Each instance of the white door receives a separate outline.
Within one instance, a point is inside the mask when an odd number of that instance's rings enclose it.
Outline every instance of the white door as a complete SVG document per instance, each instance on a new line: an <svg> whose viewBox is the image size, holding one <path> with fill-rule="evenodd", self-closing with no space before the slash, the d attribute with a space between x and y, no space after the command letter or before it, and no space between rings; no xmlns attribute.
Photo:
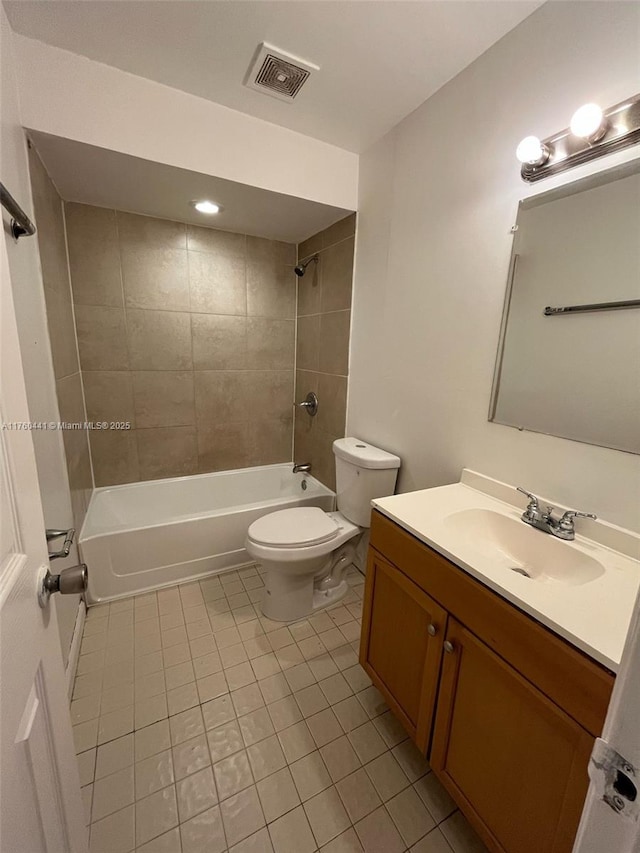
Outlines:
<svg viewBox="0 0 640 853"><path fill-rule="evenodd" d="M574 848L575 853L640 853L640 598L639 594L607 715L602 737L596 742L589 769L591 781Z"/></svg>
<svg viewBox="0 0 640 853"><path fill-rule="evenodd" d="M36 593L42 572L48 567L44 525L31 432L0 428L0 851L10 853L87 853L87 839L61 653L54 607L40 608ZM3 424L29 421L5 241L0 235L0 419Z"/></svg>

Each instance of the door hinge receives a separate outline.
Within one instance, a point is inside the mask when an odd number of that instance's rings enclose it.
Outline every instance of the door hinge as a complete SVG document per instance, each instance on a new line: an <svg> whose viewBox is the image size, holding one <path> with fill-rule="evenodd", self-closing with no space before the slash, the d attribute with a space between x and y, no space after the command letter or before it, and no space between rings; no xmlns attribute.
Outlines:
<svg viewBox="0 0 640 853"><path fill-rule="evenodd" d="M588 771L590 779L596 790L597 796L610 806L616 813L633 821L637 821L640 811L638 796L639 769L621 755L603 739L597 737L590 759Z"/></svg>

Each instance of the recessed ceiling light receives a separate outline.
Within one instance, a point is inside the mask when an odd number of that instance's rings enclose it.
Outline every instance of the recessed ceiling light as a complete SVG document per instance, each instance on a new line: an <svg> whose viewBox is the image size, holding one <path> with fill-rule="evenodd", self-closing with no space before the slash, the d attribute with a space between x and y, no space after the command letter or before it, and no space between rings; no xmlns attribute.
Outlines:
<svg viewBox="0 0 640 853"><path fill-rule="evenodd" d="M200 200L196 201L192 201L191 203L195 208L198 212L209 215L213 215L219 213L221 209L220 205L217 204L209 200Z"/></svg>

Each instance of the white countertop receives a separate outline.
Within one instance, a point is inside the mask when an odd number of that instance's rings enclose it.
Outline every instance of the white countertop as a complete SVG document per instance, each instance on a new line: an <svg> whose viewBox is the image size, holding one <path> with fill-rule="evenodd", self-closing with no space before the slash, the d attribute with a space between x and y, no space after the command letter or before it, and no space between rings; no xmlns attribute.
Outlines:
<svg viewBox="0 0 640 853"><path fill-rule="evenodd" d="M568 584L552 578L530 579L508 569L513 556L486 547L486 543L474 542L473 537L460 536L447 521L453 514L472 509L486 510L506 515L524 525L520 518L522 508L519 496L511 497L510 487L472 472L463 472L463 482L374 500L374 507L482 583L614 672L618 669L640 582L640 561L632 556L640 545L640 537L604 523L602 532L589 539L577 534L573 543L566 543L556 540L560 549L568 547L597 560L606 569L599 577L580 584ZM620 542L621 551L599 543L596 539ZM555 538L546 533L530 528L532 535ZM589 531L595 531L600 522L590 522ZM486 491L506 497L506 501L490 495Z"/></svg>

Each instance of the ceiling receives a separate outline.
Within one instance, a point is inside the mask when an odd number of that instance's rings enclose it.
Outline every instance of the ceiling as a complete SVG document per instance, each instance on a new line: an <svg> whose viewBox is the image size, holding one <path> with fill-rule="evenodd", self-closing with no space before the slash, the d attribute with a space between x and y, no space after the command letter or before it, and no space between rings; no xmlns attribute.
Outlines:
<svg viewBox="0 0 640 853"><path fill-rule="evenodd" d="M542 4L542 0L350 0L290 0L127 0L5 0L4 4L13 29L22 34L322 140L351 151L363 151ZM320 66L291 104L244 87L243 80L257 47L263 40Z"/></svg>
<svg viewBox="0 0 640 853"><path fill-rule="evenodd" d="M90 204L289 242L298 243L346 216L350 211L143 159L51 135L30 131L30 136L50 176L64 200ZM195 211L190 201L205 198L216 202L224 208L216 216L206 216Z"/></svg>

